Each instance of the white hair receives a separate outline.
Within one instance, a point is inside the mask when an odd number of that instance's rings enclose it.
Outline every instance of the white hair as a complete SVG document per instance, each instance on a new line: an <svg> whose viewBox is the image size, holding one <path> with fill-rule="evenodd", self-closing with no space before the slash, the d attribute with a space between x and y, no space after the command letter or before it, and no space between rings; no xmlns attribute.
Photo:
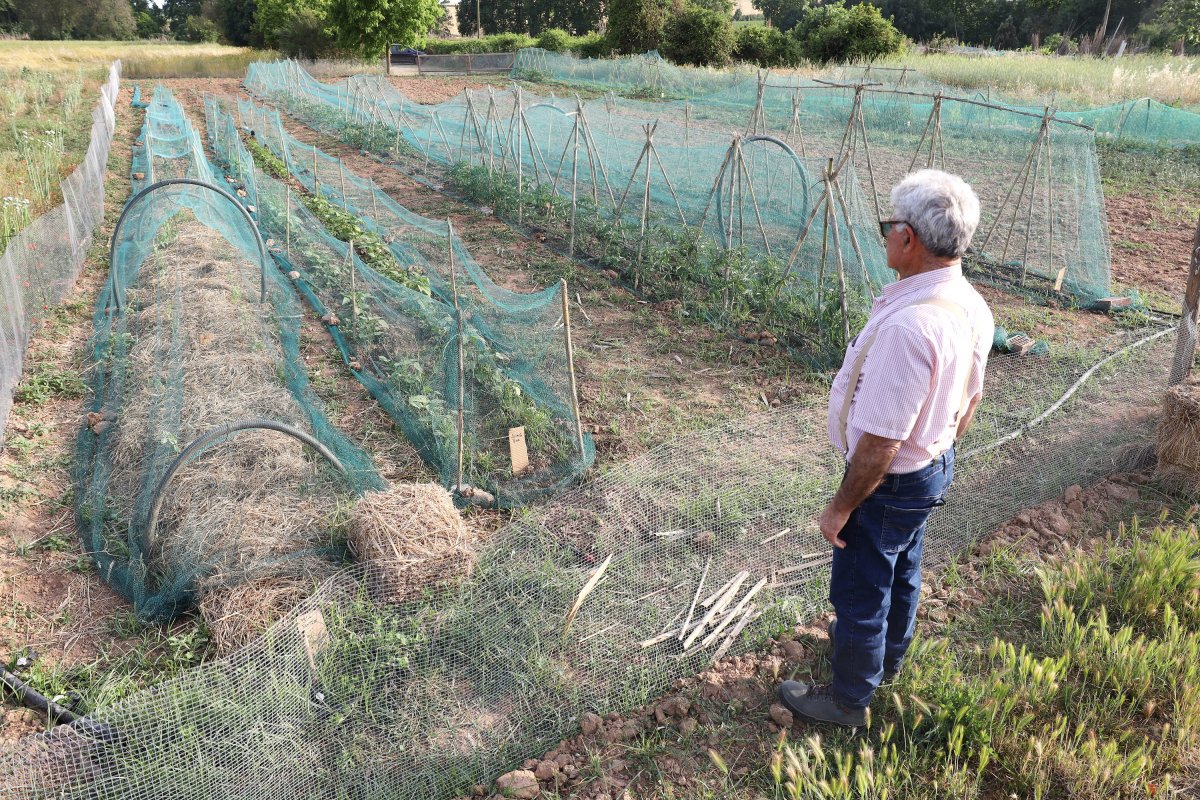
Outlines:
<svg viewBox="0 0 1200 800"><path fill-rule="evenodd" d="M907 221L923 245L934 255L945 258L960 258L966 251L980 220L980 206L978 196L962 178L939 170L923 169L908 175L890 191L895 219Z"/></svg>

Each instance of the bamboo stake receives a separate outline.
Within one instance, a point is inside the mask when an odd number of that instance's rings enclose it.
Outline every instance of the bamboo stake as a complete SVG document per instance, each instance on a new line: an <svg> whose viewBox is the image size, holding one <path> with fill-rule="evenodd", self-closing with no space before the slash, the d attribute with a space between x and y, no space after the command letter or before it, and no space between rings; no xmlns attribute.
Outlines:
<svg viewBox="0 0 1200 800"><path fill-rule="evenodd" d="M1054 254L1055 215L1054 194L1054 184L1052 150L1052 133L1048 128L1046 138L1048 173L1047 183L1048 187L1048 200L1049 244L1048 248L1049 256L1049 275L1055 275L1053 258ZM1061 278L1056 284L1056 292L1061 286Z"/></svg>
<svg viewBox="0 0 1200 800"><path fill-rule="evenodd" d="M677 212L680 216L681 224L687 226L687 221L674 186L667 172L655 145L651 141L650 146L650 154L655 160L676 206Z"/></svg>
<svg viewBox="0 0 1200 800"><path fill-rule="evenodd" d="M517 200L517 209L518 225L523 225L523 147L521 139L521 119L523 119L522 103L522 89L518 84L515 95L514 122L515 129L512 134L516 139Z"/></svg>
<svg viewBox="0 0 1200 800"><path fill-rule="evenodd" d="M932 128L934 121L939 109L939 103L935 97L935 101L927 120L927 124L919 141L907 171L912 172L923 147L926 139Z"/></svg>
<svg viewBox="0 0 1200 800"><path fill-rule="evenodd" d="M650 159L646 158L645 175L642 207L640 221L639 241L636 262L641 265L646 236L650 197ZM648 124L642 126L646 136L646 143L642 151L647 154L652 141L653 131L657 124L653 126ZM640 270L635 275L635 285L640 274Z"/></svg>
<svg viewBox="0 0 1200 800"><path fill-rule="evenodd" d="M1032 223L1034 208L1036 201L1036 192L1040 170L1041 154L1041 148L1039 148L1038 156L1035 160L1029 201L1029 206L1022 258L1022 271L1019 285L1024 287L1028 272L1028 266L1029 246L1032 233ZM1000 261L1003 265L1007 251L1007 240Z"/></svg>
<svg viewBox="0 0 1200 800"><path fill-rule="evenodd" d="M584 602L587 597L597 586L612 561L614 555L610 554L601 565L599 565L580 591L574 603L566 616L562 631L563 635L566 635Z"/></svg>
<svg viewBox="0 0 1200 800"><path fill-rule="evenodd" d="M768 257L773 257L772 249L766 233L765 226L753 186L752 177L747 168L741 148L739 148L738 156L741 159L743 172L745 173L745 182L748 189L758 228L763 240Z"/></svg>
<svg viewBox="0 0 1200 800"><path fill-rule="evenodd" d="M453 248L453 232L452 221L447 216L447 240L448 260L457 330L458 392L457 435L457 469L456 490L461 494L463 486L464 440L465 368L463 346L463 328L457 288L455 262Z"/></svg>
<svg viewBox="0 0 1200 800"><path fill-rule="evenodd" d="M697 603L711 565L712 558L709 554L690 606L678 636L680 642L684 639L686 631L694 613Z"/></svg>
<svg viewBox="0 0 1200 800"><path fill-rule="evenodd" d="M290 185L285 185L286 195L285 228L285 243L286 253L289 263L291 263L291 195Z"/></svg>
<svg viewBox="0 0 1200 800"><path fill-rule="evenodd" d="M985 251L992 236L1001 223L1001 218L1018 183L1023 180L1023 176L1027 176L1029 167L1036 153L1040 151L1040 141L1041 131L1030 150L1022 167L1014 179L997 211L993 223L978 250L981 253Z"/></svg>
<svg viewBox="0 0 1200 800"><path fill-rule="evenodd" d="M865 118L860 109L859 120L863 148L866 158L867 169L872 191L872 197L877 219L883 219L879 198L879 193L877 185L870 146L865 122ZM849 213L846 214L847 225L853 236Z"/></svg>
<svg viewBox="0 0 1200 800"><path fill-rule="evenodd" d="M348 242L347 258L350 277L351 320L353 329L357 332L357 309L356 286L356 270L354 260L354 242L351 238Z"/></svg>
<svg viewBox="0 0 1200 800"><path fill-rule="evenodd" d="M1020 191L1014 205L1012 220L1006 235L1000 262L1004 262L1016 222L1020 212L1020 207L1025 197L1026 190L1030 184L1031 171L1027 168L1022 182ZM1033 175L1036 181L1036 170L1040 167L1042 138L1045 131L1045 120L1043 126L1039 131L1033 150L1036 155Z"/></svg>
<svg viewBox="0 0 1200 800"><path fill-rule="evenodd" d="M780 538L791 532L791 528L784 528L784 529L775 534L767 537L760 541L760 547L770 542Z"/></svg>
<svg viewBox="0 0 1200 800"><path fill-rule="evenodd" d="M721 659L751 621L756 618L755 613L756 607L752 604L746 608L741 620L737 624L730 632L719 648L714 652L711 663L715 663Z"/></svg>
<svg viewBox="0 0 1200 800"><path fill-rule="evenodd" d="M562 298L564 338L565 342L569 382L576 433L577 442L581 459L584 455L585 447L579 405L573 353L573 344L571 332L569 298L566 280L562 278L560 283Z"/></svg>
<svg viewBox="0 0 1200 800"><path fill-rule="evenodd" d="M579 125L577 116L574 128L574 137L572 171L571 209L569 226L569 255L574 258L575 244L578 185L578 163L579 141Z"/></svg>
<svg viewBox="0 0 1200 800"><path fill-rule="evenodd" d="M717 614L721 613L737 593L750 573L741 571L718 601L714 602L705 615L684 641L683 648L687 650L713 620Z"/></svg>
<svg viewBox="0 0 1200 800"><path fill-rule="evenodd" d="M817 215L823 208L825 201L825 195L823 194L811 211L809 217L801 231L794 246L786 266L773 291L772 299L774 299L786 281L797 260L800 250L809 233Z"/></svg>
<svg viewBox="0 0 1200 800"><path fill-rule="evenodd" d="M704 608L708 608L720 598L739 577L742 577L742 571L736 573L725 583L700 602L700 606ZM746 577L749 577L747 572Z"/></svg>
<svg viewBox="0 0 1200 800"><path fill-rule="evenodd" d="M741 600L706 637L701 644L701 649L709 647L727 626L742 613L748 603L768 582L766 578L762 578L746 593Z"/></svg>
<svg viewBox="0 0 1200 800"><path fill-rule="evenodd" d="M847 222L848 235L853 249L859 261L863 277L863 281L872 300L874 300L874 290L863 253L859 245L851 218L850 211L839 186L836 180L833 185L834 195Z"/></svg>
<svg viewBox="0 0 1200 800"><path fill-rule="evenodd" d="M696 227L696 235L693 240L693 246L698 241L700 236L703 232L704 224L715 197L727 168L733 156L731 143L731 147L727 149L725 157L719 170L714 180L713 185L708 196L704 210Z"/></svg>
<svg viewBox="0 0 1200 800"><path fill-rule="evenodd" d="M342 160L339 157L338 162L338 167L341 195L343 211L348 211L346 194L344 168Z"/></svg>
<svg viewBox="0 0 1200 800"><path fill-rule="evenodd" d="M827 191L831 194L826 204L830 211L829 218L832 224L832 238L834 250L837 258L837 269L840 303L842 315L844 343L849 344L851 337L849 325L849 317L847 291L847 285L843 258L840 245L839 225L836 212L833 208L832 191L833 180L831 177L827 184Z"/></svg>

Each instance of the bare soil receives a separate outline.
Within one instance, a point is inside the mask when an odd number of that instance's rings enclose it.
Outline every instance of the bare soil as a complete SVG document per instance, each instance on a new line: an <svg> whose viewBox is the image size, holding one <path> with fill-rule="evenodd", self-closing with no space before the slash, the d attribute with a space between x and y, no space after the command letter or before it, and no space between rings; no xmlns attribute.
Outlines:
<svg viewBox="0 0 1200 800"><path fill-rule="evenodd" d="M83 424L83 403L78 397L53 397L41 404L16 403L6 431L7 445L0 453L0 491L18 500L0 502L0 634L0 661L20 651L31 650L51 662L76 663L93 661L104 648L128 646L130 642L114 634L111 622L129 612L128 603L105 585L80 550L76 533L69 471L77 432ZM74 290L48 324L33 335L25 366L25 381L44 366L68 370L78 375L86 362L85 349L91 330L91 310L107 276L107 243L116 215L128 196L130 153L140 119L129 111L130 88L124 87L117 101L117 129L112 143L107 178L105 220L97 233L82 274Z"/></svg>
<svg viewBox="0 0 1200 800"><path fill-rule="evenodd" d="M1175 300L1181 299L1187 275L1196 221L1190 209L1200 208L1200 194L1192 196L1171 194L1169 202L1162 196L1147 196L1140 194L1129 194L1106 197L1106 204L1112 249L1112 279L1116 285L1159 292Z"/></svg>

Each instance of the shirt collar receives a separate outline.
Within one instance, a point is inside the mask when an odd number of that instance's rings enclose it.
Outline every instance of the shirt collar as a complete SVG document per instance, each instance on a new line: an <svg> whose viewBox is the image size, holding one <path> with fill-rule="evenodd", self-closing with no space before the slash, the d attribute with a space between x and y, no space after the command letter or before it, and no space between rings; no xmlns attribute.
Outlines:
<svg viewBox="0 0 1200 800"><path fill-rule="evenodd" d="M878 298L885 303L889 303L899 298L911 295L927 289L962 278L962 271L961 262L953 265L920 273L884 286Z"/></svg>

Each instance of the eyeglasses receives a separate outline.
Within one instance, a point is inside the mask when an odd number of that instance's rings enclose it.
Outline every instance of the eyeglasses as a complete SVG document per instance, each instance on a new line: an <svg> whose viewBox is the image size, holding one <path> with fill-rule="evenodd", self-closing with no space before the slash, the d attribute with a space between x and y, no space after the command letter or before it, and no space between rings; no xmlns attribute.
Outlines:
<svg viewBox="0 0 1200 800"><path fill-rule="evenodd" d="M881 220L879 223L880 232L882 237L886 239L894 227L901 224L907 225L911 228L911 223L905 220Z"/></svg>

